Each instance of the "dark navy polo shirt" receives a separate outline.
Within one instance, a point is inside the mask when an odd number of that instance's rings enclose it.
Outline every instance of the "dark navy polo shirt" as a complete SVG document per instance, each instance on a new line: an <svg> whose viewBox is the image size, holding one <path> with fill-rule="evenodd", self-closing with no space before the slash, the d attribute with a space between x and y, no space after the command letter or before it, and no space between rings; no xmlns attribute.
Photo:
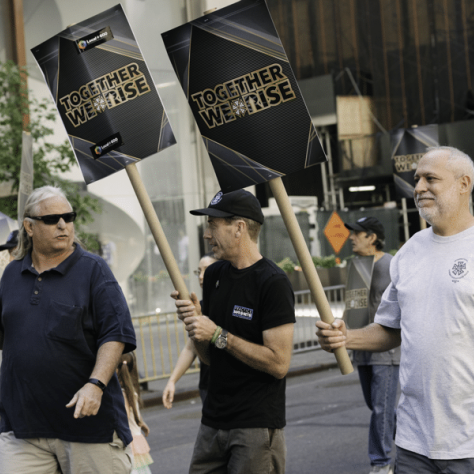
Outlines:
<svg viewBox="0 0 474 474"><path fill-rule="evenodd" d="M17 438L58 438L66 441L94 443L112 442L114 429L126 445L132 441L121 388L115 373L104 392L100 409L96 416L73 419L74 408L64 407L90 377L95 364L98 348L107 341L125 342L125 353L134 350L137 344L130 315L124 296L114 276L103 259L84 250L77 245L73 254L56 267L40 274L32 267L31 252L22 260L11 262L4 271L0 286L0 331L4 333L3 359L0 374L0 432L13 431Z"/></svg>

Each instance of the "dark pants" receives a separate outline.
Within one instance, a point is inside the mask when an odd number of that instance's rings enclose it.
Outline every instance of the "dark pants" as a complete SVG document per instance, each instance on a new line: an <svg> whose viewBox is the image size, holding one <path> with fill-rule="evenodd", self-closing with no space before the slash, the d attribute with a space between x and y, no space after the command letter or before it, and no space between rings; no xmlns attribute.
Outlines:
<svg viewBox="0 0 474 474"><path fill-rule="evenodd" d="M395 469L395 474L470 474L474 473L474 458L447 460L436 460L430 459L422 455L397 447L397 451Z"/></svg>
<svg viewBox="0 0 474 474"><path fill-rule="evenodd" d="M201 424L195 445L189 473L196 474L285 474L286 449L283 429L251 428L224 430L217 430Z"/></svg>
<svg viewBox="0 0 474 474"><path fill-rule="evenodd" d="M399 366L387 365L359 365L358 368L360 381L363 393L367 406L372 412L370 421L368 451L371 465L376 466L383 466L388 465L391 461L390 455L396 424L395 406L399 373Z"/></svg>

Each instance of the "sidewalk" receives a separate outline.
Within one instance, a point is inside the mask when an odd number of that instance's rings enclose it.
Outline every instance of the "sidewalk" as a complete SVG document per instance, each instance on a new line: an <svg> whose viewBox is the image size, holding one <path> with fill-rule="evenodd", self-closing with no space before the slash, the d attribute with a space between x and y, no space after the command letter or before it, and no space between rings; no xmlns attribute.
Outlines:
<svg viewBox="0 0 474 474"><path fill-rule="evenodd" d="M289 372L287 377L292 377L337 367L336 361L334 355L319 349L306 352L294 354L291 361ZM177 401L198 397L199 393L198 389L199 373L195 373L185 375L180 379L176 385L176 390L174 400ZM162 404L162 394L168 380L167 378L161 380L153 381L148 383L148 390L142 392L142 397L145 407L155 406Z"/></svg>

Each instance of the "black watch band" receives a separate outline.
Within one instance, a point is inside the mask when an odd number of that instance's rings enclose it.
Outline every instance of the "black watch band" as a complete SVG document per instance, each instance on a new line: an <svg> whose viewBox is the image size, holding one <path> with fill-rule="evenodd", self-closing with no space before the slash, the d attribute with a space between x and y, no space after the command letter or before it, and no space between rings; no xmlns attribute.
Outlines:
<svg viewBox="0 0 474 474"><path fill-rule="evenodd" d="M106 386L105 384L98 379L94 378L90 378L87 382L97 386L103 391L105 390Z"/></svg>

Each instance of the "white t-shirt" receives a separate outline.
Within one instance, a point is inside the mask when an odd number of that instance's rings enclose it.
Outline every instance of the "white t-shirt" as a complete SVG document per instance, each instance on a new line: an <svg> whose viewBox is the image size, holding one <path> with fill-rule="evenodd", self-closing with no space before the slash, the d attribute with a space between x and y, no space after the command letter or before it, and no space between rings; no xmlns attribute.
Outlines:
<svg viewBox="0 0 474 474"><path fill-rule="evenodd" d="M401 328L400 384L402 393L397 411L396 445L433 459L451 459L474 458L474 226L449 238L438 236L430 228L417 233L405 244L392 261L390 270L392 283L387 287L375 318L375 323L394 328Z"/></svg>

